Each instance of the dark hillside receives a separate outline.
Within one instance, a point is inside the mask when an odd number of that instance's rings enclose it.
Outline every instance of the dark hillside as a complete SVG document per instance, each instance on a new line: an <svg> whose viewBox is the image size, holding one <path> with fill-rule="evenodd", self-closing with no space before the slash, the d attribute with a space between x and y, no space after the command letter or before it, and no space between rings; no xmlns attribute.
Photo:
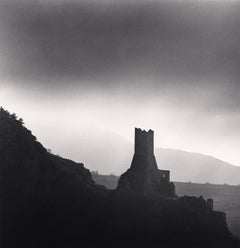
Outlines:
<svg viewBox="0 0 240 248"><path fill-rule="evenodd" d="M108 192L105 187L96 185L92 179L90 171L84 168L83 164L74 162L49 153L23 125L22 120L17 119L16 115L11 115L6 111L1 108L0 113L0 150L1 190L2 226L4 226L2 235L4 244L14 246L13 242L19 243L24 242L25 246L29 242L44 242L55 243L61 237L61 242L68 238L67 244L71 243L69 239L73 240L84 230L86 235L82 237L82 242L86 242L88 231L96 228L95 222L101 215L97 213L102 210ZM46 237L41 240L37 240L39 236ZM92 220L94 215L96 220Z"/></svg>
<svg viewBox="0 0 240 248"><path fill-rule="evenodd" d="M206 200L201 197L180 197L170 192L166 196L161 194L161 186L154 174L159 171L156 166L151 178L147 176L148 167L140 171L145 181L141 180L138 169L130 170L131 174L118 190L110 190L95 183L89 170L85 168L83 164L74 162L49 153L36 139L29 130L25 128L21 119L1 108L0 113L0 171L1 179L0 183L1 195L1 242L3 248L24 247L71 247L128 246L132 247L147 246L160 246L176 247L176 245L185 246L237 247L238 241L228 230L225 213L216 211L212 207L212 199ZM143 189L144 194L135 195L134 191L130 191L132 178L136 179L135 190ZM135 167L139 168L139 163L136 159ZM137 185L143 185L143 188L137 188Z"/></svg>
<svg viewBox="0 0 240 248"><path fill-rule="evenodd" d="M212 198L214 201L214 208L219 211L226 212L227 216L227 221L229 225L230 230L235 234L240 237L240 186L222 185L206 184L174 182L176 190L176 194L180 196L188 195L197 197L202 196L205 198ZM103 185L110 189L116 189L119 177L114 175L101 175L95 172L92 172L92 176L96 183Z"/></svg>

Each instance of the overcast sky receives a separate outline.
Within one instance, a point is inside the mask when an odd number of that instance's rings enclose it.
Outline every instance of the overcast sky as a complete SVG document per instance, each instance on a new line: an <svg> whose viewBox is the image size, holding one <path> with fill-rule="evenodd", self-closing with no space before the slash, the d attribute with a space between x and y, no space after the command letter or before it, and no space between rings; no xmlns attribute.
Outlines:
<svg viewBox="0 0 240 248"><path fill-rule="evenodd" d="M134 126L155 130L156 146L166 147L208 154L240 166L240 80L240 1L113 1L44 0L40 1L10 0L0 0L0 105L11 111L15 112L25 120L27 127L33 130L40 140L44 140L45 145L54 149L54 142L47 136L54 126L58 136L70 129L79 133L83 128L91 130L105 129L118 134L129 140L133 139ZM73 134L72 139L76 138Z"/></svg>

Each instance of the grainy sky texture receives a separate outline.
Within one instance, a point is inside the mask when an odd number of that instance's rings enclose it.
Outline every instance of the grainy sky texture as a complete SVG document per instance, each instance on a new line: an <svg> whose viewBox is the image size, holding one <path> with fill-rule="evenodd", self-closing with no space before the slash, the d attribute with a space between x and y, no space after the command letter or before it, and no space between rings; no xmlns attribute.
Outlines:
<svg viewBox="0 0 240 248"><path fill-rule="evenodd" d="M134 127L152 128L157 132L156 145L159 146L198 152L211 155L240 166L240 128L240 31L240 1L110 1L44 0L40 1L12 0L0 0L0 104L11 111L16 112L25 119L26 125L48 145L54 148L54 141L47 138L51 127L58 127L64 133L70 129L80 133L83 128L105 129L132 140Z"/></svg>

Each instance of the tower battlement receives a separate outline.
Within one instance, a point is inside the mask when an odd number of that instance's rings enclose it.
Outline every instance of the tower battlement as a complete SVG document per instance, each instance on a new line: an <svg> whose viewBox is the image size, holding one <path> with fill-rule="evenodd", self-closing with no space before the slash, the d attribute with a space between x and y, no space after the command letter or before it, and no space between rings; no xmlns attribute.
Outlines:
<svg viewBox="0 0 240 248"><path fill-rule="evenodd" d="M153 156L154 154L154 133L151 129L148 131L143 130L139 128L135 128L135 153L136 155L140 155L149 156L147 155Z"/></svg>

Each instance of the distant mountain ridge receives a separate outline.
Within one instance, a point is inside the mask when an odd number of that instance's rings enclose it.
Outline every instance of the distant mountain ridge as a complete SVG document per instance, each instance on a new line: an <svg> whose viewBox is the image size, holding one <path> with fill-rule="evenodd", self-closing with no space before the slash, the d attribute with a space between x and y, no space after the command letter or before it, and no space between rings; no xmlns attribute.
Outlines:
<svg viewBox="0 0 240 248"><path fill-rule="evenodd" d="M181 181L186 182L190 181L200 183L226 184L239 185L240 183L240 167L234 166L228 163L207 155L202 154L176 150L168 149L157 148L155 152L160 168L163 164L165 168L171 170L172 180L177 181Z"/></svg>
<svg viewBox="0 0 240 248"><path fill-rule="evenodd" d="M81 133L75 134L73 138L69 132L66 136L58 136L52 137L52 143L53 151L75 160L82 162L92 171L97 171L101 174L111 174L120 175L128 168L131 163L133 151L133 144L122 137L114 133L101 131L98 130L94 132L91 130L81 130ZM155 148L155 155L159 169L166 169L171 171L171 180L175 181L203 183L223 184L240 185L240 167L231 165L231 164L207 155L171 149L159 148Z"/></svg>

